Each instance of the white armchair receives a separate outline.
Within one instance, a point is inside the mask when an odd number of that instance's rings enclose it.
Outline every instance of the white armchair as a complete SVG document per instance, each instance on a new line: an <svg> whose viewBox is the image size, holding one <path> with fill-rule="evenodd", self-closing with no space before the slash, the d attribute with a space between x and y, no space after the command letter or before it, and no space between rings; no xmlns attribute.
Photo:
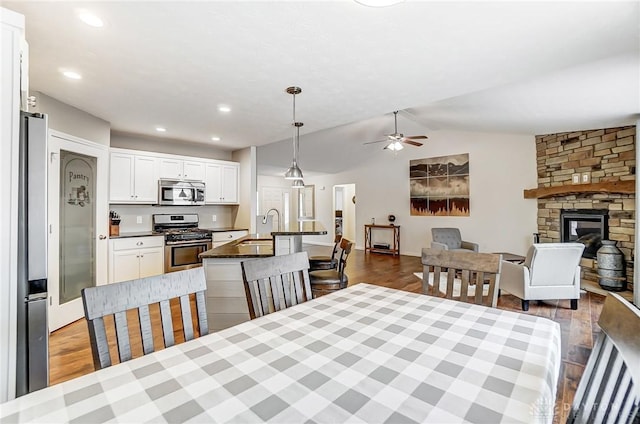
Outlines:
<svg viewBox="0 0 640 424"><path fill-rule="evenodd" d="M431 228L432 237L431 248L443 250L457 250L478 252L480 246L476 243L462 240L460 232L458 228Z"/></svg>
<svg viewBox="0 0 640 424"><path fill-rule="evenodd" d="M546 243L542 244L533 244L528 252L524 264L519 264L503 261L500 282L500 289L506 291L522 300L522 310L527 311L529 307L529 300L566 299L571 299L571 309L577 309L580 295L580 260L585 246L581 243Z"/></svg>

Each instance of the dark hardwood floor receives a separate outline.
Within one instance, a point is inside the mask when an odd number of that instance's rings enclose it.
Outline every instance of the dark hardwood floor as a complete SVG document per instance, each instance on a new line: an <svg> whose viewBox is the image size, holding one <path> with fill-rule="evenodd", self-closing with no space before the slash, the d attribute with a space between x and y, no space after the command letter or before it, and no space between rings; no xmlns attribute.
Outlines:
<svg viewBox="0 0 640 424"><path fill-rule="evenodd" d="M569 301L556 301L532 302L528 314L546 317L559 323L562 331L562 361L557 392L555 423L565 422L567 413L599 329L597 323L604 301L604 296L588 292L581 295L578 311L571 311ZM348 260L347 269L350 285L362 282L418 293L421 289L421 281L413 273L422 271L420 258L408 256L395 256L380 254L365 254L360 250L354 250ZM86 322L82 319L52 333L50 339L50 383L55 384L92 372L93 368ZM507 294L501 294L497 308L521 312L519 299ZM141 355L140 344L133 340L132 345L135 357ZM328 247L305 246L310 252L325 251ZM181 336L176 328L176 340L180 340Z"/></svg>

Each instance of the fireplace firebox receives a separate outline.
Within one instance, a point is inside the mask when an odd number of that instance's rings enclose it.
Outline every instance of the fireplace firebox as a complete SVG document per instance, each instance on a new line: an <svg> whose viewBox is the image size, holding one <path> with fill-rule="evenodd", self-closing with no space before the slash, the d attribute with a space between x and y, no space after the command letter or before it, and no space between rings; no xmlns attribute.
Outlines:
<svg viewBox="0 0 640 424"><path fill-rule="evenodd" d="M582 257L595 259L597 250L602 246L601 241L608 239L608 210L604 209L562 209L560 215L560 230L561 242L579 242L585 244L585 249Z"/></svg>

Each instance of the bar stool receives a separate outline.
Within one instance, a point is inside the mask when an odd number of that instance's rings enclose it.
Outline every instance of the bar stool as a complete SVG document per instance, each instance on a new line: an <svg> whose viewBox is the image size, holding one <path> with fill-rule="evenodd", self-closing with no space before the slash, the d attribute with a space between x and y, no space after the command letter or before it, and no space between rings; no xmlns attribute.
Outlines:
<svg viewBox="0 0 640 424"><path fill-rule="evenodd" d="M348 277L345 272L346 262L352 248L353 243L342 237L340 244L341 253L338 261L338 265L336 269L318 270L309 272L312 293L314 298L322 296L347 287L348 283Z"/></svg>
<svg viewBox="0 0 640 424"><path fill-rule="evenodd" d="M310 271L321 270L325 270L336 269L338 265L338 260L336 256L340 242L343 236L336 233L333 250L331 256L321 255L309 256Z"/></svg>

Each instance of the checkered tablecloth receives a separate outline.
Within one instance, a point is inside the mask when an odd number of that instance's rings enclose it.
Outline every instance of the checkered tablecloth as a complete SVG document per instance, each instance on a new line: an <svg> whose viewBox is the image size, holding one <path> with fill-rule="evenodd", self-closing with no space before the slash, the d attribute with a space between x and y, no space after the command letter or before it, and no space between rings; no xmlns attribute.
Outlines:
<svg viewBox="0 0 640 424"><path fill-rule="evenodd" d="M341 423L551 422L560 362L560 329L557 323L542 318L364 284L358 285L255 320L48 388L0 405L0 422L135 422Z"/></svg>

